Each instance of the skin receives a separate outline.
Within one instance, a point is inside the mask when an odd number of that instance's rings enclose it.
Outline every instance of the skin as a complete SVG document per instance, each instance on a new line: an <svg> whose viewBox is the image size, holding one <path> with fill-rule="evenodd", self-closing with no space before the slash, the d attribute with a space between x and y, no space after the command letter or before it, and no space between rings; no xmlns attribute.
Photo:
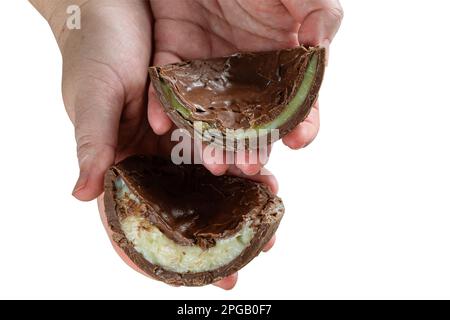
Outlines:
<svg viewBox="0 0 450 320"><path fill-rule="evenodd" d="M94 0L29 0L49 22L61 51L63 59L63 72L62 89L65 108L74 126L80 172L73 194L79 200L90 201L102 195L104 174L111 165L132 154L169 154L172 125L156 98L153 87L149 85L147 70L149 65L161 65L186 59L203 58L226 55L239 51L254 51L287 48L301 44L329 46L342 21L342 10L337 0L154 0ZM204 157L204 165L214 174L252 175L252 179L266 183L276 192L277 186L275 177L258 174L264 161L254 164L243 162L231 166L218 163L212 158ZM282 140L291 149L301 149L313 141L319 129L319 112L317 104L306 120ZM67 9L68 5L79 5L81 9L81 30L66 30ZM225 289L233 288L237 280L237 274L221 281L217 285ZM266 250L273 246L274 239L267 244Z"/></svg>
<svg viewBox="0 0 450 320"><path fill-rule="evenodd" d="M154 37L155 41L154 64L160 65L193 59L217 57L229 55L239 51L266 51L294 47L300 44L313 45L320 45L328 48L340 25L343 15L342 9L338 1L332 0L266 0L262 1L248 0L184 0L150 0L155 21ZM288 135L283 138L284 144L293 149L300 149L310 144L317 135L319 128L319 110L316 104L307 119ZM149 121L155 133L163 134L170 130L172 125L155 95L156 94L152 86L149 93ZM246 161L235 165L245 173L251 175L259 171L264 163L258 160L255 165ZM222 174L229 169L229 165L217 163L212 159L204 159L205 165L214 174Z"/></svg>

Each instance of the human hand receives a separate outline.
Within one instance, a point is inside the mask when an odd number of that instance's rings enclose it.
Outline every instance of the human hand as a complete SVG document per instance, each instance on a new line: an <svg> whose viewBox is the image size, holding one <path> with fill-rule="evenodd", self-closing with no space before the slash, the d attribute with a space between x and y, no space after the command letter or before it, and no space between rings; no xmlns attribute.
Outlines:
<svg viewBox="0 0 450 320"><path fill-rule="evenodd" d="M74 124L80 170L80 175L73 192L74 196L81 200L91 200L99 196L100 212L103 218L102 202L103 182L105 171L114 163L132 154L170 154L170 134L159 136L154 134L147 121L148 68L151 57L151 36L152 24L149 3L141 0L126 1L116 0L104 0L88 1L80 0L83 27L79 30L58 29L65 24L64 20L51 22L63 56L63 98L68 115ZM236 274L220 281L217 285L223 288L231 288L236 283ZM260 177L253 178L266 183L275 191L277 183L272 176ZM61 7L62 17L65 18L65 3L60 1Z"/></svg>
<svg viewBox="0 0 450 320"><path fill-rule="evenodd" d="M343 16L343 12L338 0L214 0L150 0L154 19L155 32L154 65L162 65L185 60L223 56L229 55L238 51L263 51L294 47L300 44L317 45L328 47L339 27ZM317 135L319 128L319 115L318 104L316 104L305 121L283 138L283 143L293 149L298 149L307 146ZM172 126L170 119L166 116L152 86L149 93L149 108L148 113L150 125L157 134L166 134ZM222 174L230 168L227 164L215 163L213 159L205 158L204 165L215 174ZM252 164L248 162L235 164L243 172L250 175L258 172L264 163Z"/></svg>
<svg viewBox="0 0 450 320"><path fill-rule="evenodd" d="M143 1L97 0L85 2L81 8L82 26L80 30L65 30L57 37L63 57L63 82L62 87L64 103L68 114L75 127L75 133L80 171L80 175L73 192L74 196L81 200L91 200L102 194L104 175L109 166L131 154L138 153L158 153L164 138L154 135L146 120L148 80L147 70L151 59L151 17L149 4Z"/></svg>

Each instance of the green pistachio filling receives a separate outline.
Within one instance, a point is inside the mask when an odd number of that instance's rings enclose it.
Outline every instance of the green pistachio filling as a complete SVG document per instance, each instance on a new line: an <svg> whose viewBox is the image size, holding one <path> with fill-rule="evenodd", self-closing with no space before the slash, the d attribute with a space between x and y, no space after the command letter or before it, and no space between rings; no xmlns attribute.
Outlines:
<svg viewBox="0 0 450 320"><path fill-rule="evenodd" d="M192 114L190 110L185 107L181 104L176 96L168 85L164 83L161 84L165 96L166 98L170 103L173 108L178 112L187 120L189 119L189 118Z"/></svg>
<svg viewBox="0 0 450 320"><path fill-rule="evenodd" d="M314 54L309 63L308 64L303 80L296 94L292 100L288 104L280 115L272 121L266 124L261 125L256 128L259 129L267 129L267 130L279 128L285 123L292 117L293 117L300 107L303 105L307 98L315 78L315 76L318 64L318 54Z"/></svg>

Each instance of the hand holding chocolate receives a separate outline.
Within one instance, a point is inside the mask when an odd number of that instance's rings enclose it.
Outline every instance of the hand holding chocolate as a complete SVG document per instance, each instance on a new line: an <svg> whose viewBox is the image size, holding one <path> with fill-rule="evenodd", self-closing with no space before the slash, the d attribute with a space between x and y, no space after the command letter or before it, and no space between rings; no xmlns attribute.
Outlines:
<svg viewBox="0 0 450 320"><path fill-rule="evenodd" d="M227 57L188 61L159 67L150 68L151 80L166 113L179 128L184 128L193 136L196 129L193 122L202 121L201 129L215 130L221 132L224 139L233 140L231 143L221 142L224 147L231 145L234 150L238 148L240 140L248 140L252 134L270 134L270 130L278 130L276 138L280 139L290 132L307 117L317 98L323 77L325 65L325 49L318 47L308 47L301 46L296 48L268 52L240 53ZM245 147L249 148L249 142L244 142ZM275 141L266 139L269 144ZM237 130L243 130L238 133L232 134Z"/></svg>
<svg viewBox="0 0 450 320"><path fill-rule="evenodd" d="M263 184L239 177L229 176L214 176L201 165L174 165L171 161L156 157L148 158L136 156L127 159L109 170L105 179L105 207L108 227L112 234L111 238L139 270L156 279L175 285L198 286L213 283L236 272L259 254L264 246L274 234L284 213L284 209L281 199L276 196Z"/></svg>
<svg viewBox="0 0 450 320"><path fill-rule="evenodd" d="M264 185L244 178L231 176L214 176L201 165L175 165L171 161L156 157L135 156L127 159L110 168L105 178L105 204L107 223L112 239L138 270L152 277L173 285L198 286L216 282L236 272L257 256L276 231L284 212L283 202ZM151 79L166 112L178 127L186 129L193 135L195 129L194 122L201 121L205 126L222 132L239 129L247 130L278 129L280 139L306 118L317 98L325 67L325 49L316 47L307 48L302 46L294 49L255 53L239 53L228 57L190 61L159 67L150 68ZM244 134L232 136L233 140L248 139Z"/></svg>

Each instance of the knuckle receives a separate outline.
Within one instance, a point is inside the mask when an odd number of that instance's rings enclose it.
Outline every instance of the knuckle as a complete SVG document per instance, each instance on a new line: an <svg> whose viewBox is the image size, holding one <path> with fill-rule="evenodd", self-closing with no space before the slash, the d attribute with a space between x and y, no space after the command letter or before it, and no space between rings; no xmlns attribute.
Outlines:
<svg viewBox="0 0 450 320"><path fill-rule="evenodd" d="M330 6L325 9L331 18L337 22L339 24L341 23L344 17L344 11L342 7L339 2L336 2L334 5Z"/></svg>
<svg viewBox="0 0 450 320"><path fill-rule="evenodd" d="M77 137L77 154L80 164L84 160L90 155L94 154L95 152L96 147L96 143L93 142L93 136L89 135L81 135Z"/></svg>
<svg viewBox="0 0 450 320"><path fill-rule="evenodd" d="M110 166L114 161L116 147L114 144L102 141L99 141L97 136L89 134L84 134L77 137L77 156L79 165L81 169L87 169L92 167L101 168L106 168Z"/></svg>
<svg viewBox="0 0 450 320"><path fill-rule="evenodd" d="M94 155L108 151L115 150L116 146L115 144L104 141L99 141L99 137L95 135L89 134L83 134L76 137L77 147L77 155L83 157L87 155Z"/></svg>
<svg viewBox="0 0 450 320"><path fill-rule="evenodd" d="M81 133L78 131L76 126L76 134L77 154L80 164L89 159L93 159L104 156L110 157L109 156L114 154L116 149L116 143L112 141L106 141L100 138L98 135L89 133Z"/></svg>

